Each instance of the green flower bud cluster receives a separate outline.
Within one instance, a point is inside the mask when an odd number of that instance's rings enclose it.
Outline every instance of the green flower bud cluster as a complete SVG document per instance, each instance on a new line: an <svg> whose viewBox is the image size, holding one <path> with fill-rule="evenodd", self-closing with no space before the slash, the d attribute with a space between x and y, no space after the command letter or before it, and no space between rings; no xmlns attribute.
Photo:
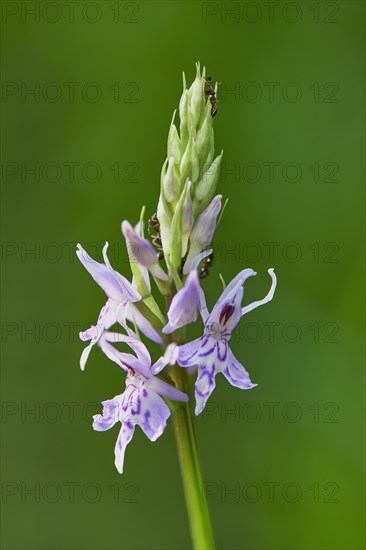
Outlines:
<svg viewBox="0 0 366 550"><path fill-rule="evenodd" d="M222 153L214 159L214 133L211 97L216 98L217 84L214 95L209 82L206 78L205 68L201 71L199 62L196 66L196 77L189 89L183 73L183 91L179 105L179 132L175 110L168 135L167 158L161 171L161 188L157 214L160 225L160 231L164 255L170 269L176 270L180 268L182 259L187 253L189 246L189 239L195 220L206 208L214 196L218 182ZM207 89L211 90L211 94L205 93Z"/></svg>

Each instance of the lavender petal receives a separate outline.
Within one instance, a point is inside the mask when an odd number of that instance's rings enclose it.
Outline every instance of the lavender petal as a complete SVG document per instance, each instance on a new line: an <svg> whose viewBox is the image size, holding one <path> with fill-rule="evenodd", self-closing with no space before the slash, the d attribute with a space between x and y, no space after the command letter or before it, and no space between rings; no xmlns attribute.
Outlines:
<svg viewBox="0 0 366 550"><path fill-rule="evenodd" d="M195 393L196 403L195 414L198 415L202 412L206 404L216 385L215 381L215 377L217 373L215 363L211 361L211 362L207 364L203 364L198 366L198 376L195 385Z"/></svg>
<svg viewBox="0 0 366 550"><path fill-rule="evenodd" d="M141 412L140 412L138 424L148 438L152 441L154 441L160 437L164 431L166 426L167 420L171 414L169 408L160 396L150 389L150 383L149 388L145 390L145 394L142 400Z"/></svg>
<svg viewBox="0 0 366 550"><path fill-rule="evenodd" d="M122 474L123 472L124 461L125 451L128 444L131 440L133 436L135 428L135 424L128 421L127 422L123 422L118 436L115 448L115 465L119 473Z"/></svg>
<svg viewBox="0 0 366 550"><path fill-rule="evenodd" d="M222 371L224 375L231 385L237 387L241 389L250 389L257 386L257 384L253 384L250 379L248 372L246 370L234 356L229 348L226 364Z"/></svg>
<svg viewBox="0 0 366 550"><path fill-rule="evenodd" d="M199 284L197 271L193 269L189 274L182 289L181 288L173 298L168 313L168 317L169 323L163 328L162 332L167 334L171 333L177 329L196 321L197 320L198 294Z"/></svg>
<svg viewBox="0 0 366 550"><path fill-rule="evenodd" d="M273 268L267 270L271 277L272 281L271 287L268 293L264 299L257 301L254 302L242 308L241 312L243 316L244 315L249 312L258 307L267 303L272 300L276 287L277 283L277 279Z"/></svg>

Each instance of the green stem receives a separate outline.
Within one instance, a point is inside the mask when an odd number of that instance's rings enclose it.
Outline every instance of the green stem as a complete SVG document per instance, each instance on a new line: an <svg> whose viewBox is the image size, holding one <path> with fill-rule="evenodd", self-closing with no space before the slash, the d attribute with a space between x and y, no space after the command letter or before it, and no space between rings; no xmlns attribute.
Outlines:
<svg viewBox="0 0 366 550"><path fill-rule="evenodd" d="M215 544L207 502L203 497L203 481L198 456L192 421L191 411L188 403L181 403L174 408L173 413L174 427L181 470L188 513L193 546L195 550L211 550L215 549ZM182 391L186 391L185 376L185 372L179 368L173 368L172 376L178 389Z"/></svg>

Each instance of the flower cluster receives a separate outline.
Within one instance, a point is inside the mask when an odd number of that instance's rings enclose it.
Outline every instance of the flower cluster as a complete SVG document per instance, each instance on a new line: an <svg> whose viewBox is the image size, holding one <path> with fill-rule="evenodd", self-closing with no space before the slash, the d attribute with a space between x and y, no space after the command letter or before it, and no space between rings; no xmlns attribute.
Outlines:
<svg viewBox="0 0 366 550"><path fill-rule="evenodd" d="M92 347L97 344L106 356L126 372L125 391L112 399L103 402L103 413L94 417L93 428L98 431L108 430L118 421L121 426L115 449L115 463L118 471L122 474L125 450L132 437L137 423L151 441L155 441L163 432L174 405L171 401L188 402L189 396L175 386L173 379L169 375L172 368L190 368L198 373L195 384L196 415L201 413L215 387L215 376L221 372L232 386L247 390L254 387L247 372L230 350L229 341L232 333L243 315L272 299L276 285L276 277L273 269L268 270L272 283L266 298L242 307L244 281L257 274L251 269L244 269L226 286L211 312L207 310L205 295L200 284L200 265L212 255L211 245L221 207L221 195L215 195L222 154L214 158L213 116L218 108L212 108L212 97L216 97L217 85L213 90L210 79L197 63L196 79L188 90L183 77L183 92L179 107L179 133L173 117L169 132L166 160L163 165L157 215L151 218L150 227L152 242L145 238L143 212L140 221L134 228L127 220L122 223L122 232L126 242L133 277L131 282L112 267L107 255L108 243L103 248L103 264L93 260L79 244L77 251L78 258L107 296L107 300L101 311L96 324L80 334L82 340L89 343L82 353L79 365L83 371ZM202 336L190 342L177 345L175 336L187 325L197 320L199 311L204 325ZM164 352L153 365L150 355L139 334L164 346ZM166 313L162 312L152 293L151 277L168 305ZM116 324L123 332L110 331ZM127 345L128 351L118 349L121 344Z"/></svg>

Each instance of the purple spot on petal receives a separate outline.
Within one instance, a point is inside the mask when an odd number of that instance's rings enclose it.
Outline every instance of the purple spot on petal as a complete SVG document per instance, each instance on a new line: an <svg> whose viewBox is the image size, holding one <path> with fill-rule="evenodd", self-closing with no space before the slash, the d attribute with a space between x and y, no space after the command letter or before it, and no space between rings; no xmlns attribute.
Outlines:
<svg viewBox="0 0 366 550"><path fill-rule="evenodd" d="M225 326L233 314L235 310L235 307L231 304L225 304L225 305L222 310L219 317L219 321L220 325Z"/></svg>

